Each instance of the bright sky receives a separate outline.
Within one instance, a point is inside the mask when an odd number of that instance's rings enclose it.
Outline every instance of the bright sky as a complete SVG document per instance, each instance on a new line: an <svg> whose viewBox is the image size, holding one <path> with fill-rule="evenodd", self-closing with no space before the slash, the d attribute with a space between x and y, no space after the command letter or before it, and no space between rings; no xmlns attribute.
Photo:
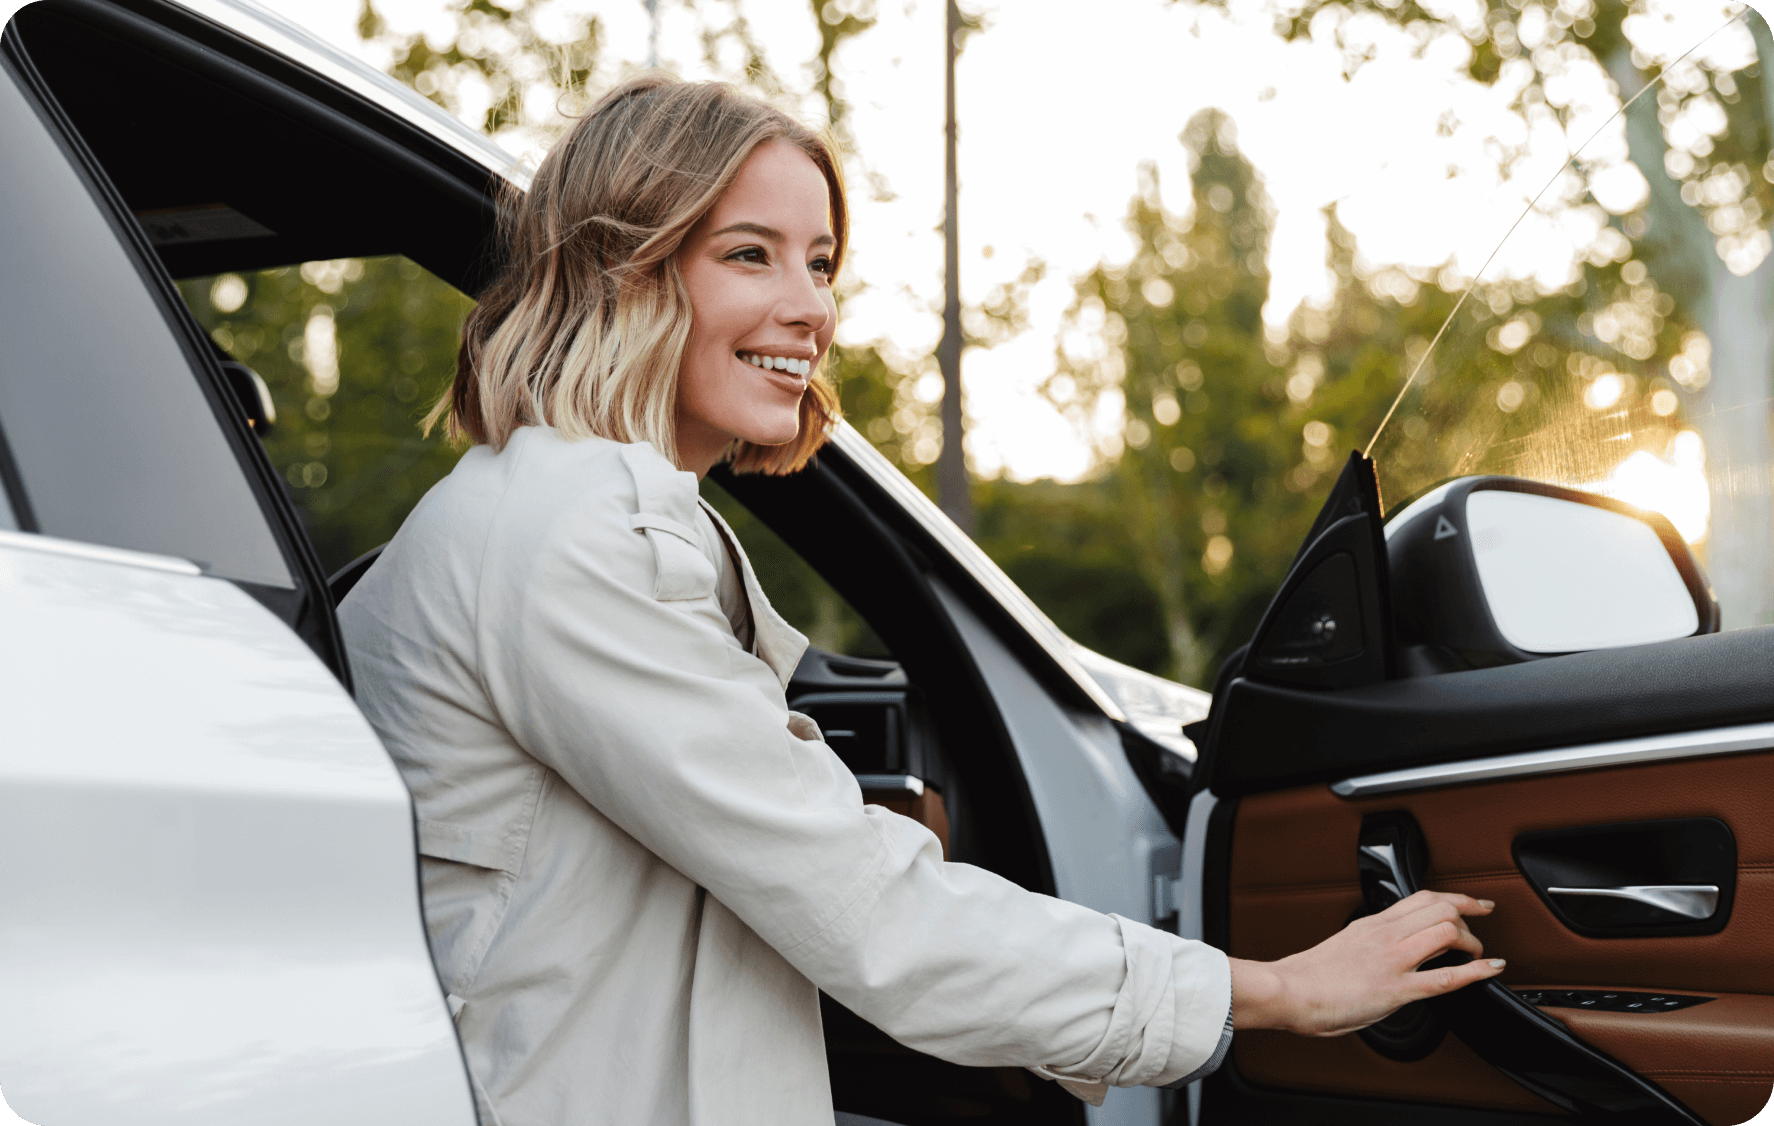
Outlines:
<svg viewBox="0 0 1774 1126"><path fill-rule="evenodd" d="M1335 201L1371 260L1432 266L1451 261L1469 275L1570 152L1561 130L1535 126L1507 108L1519 87L1484 88L1463 77L1468 45L1457 33L1422 45L1378 18L1344 28L1344 39L1371 38L1373 60L1345 79L1342 52L1324 34L1288 45L1275 36L1263 0L1231 0L1231 15L1164 0L1014 0L985 8L987 30L971 38L958 67L963 298L974 303L1039 257L1049 272L1032 297L1030 330L998 348L969 350L963 365L973 467L987 476L1076 478L1090 467L1089 447L1036 391L1053 369L1056 336L1074 281L1101 260L1125 261L1133 249L1121 225L1143 161L1156 163L1169 207L1190 207L1188 169L1178 134L1196 111L1217 105L1237 123L1240 146L1262 174L1279 212L1270 261L1275 280L1267 320L1282 324L1299 302L1328 296L1323 208ZM852 169L854 271L868 288L847 302L841 339L884 342L906 356L929 352L941 331L942 0L848 0L851 8L873 3L879 22L843 47L834 67L854 107L859 166ZM819 120L809 72L819 44L807 0L744 0L742 8L775 71L803 98L803 114ZM556 9L594 12L602 21L605 81L647 58L648 22L642 0L551 0ZM359 0L263 0L322 36L382 64L356 40ZM687 77L705 77L696 19L676 0L662 0L661 61ZM441 43L453 25L443 0L376 0L397 29L431 29ZM1605 84L1595 70L1572 73L1573 99L1612 111ZM1478 18L1480 0L1429 0L1458 21ZM1529 153L1504 180L1493 154L1499 141ZM1615 189L1622 200L1635 199L1645 186L1628 165ZM1710 19L1719 6L1687 0L1682 9ZM1511 265L1518 277L1544 272L1543 262ZM1578 223L1565 246L1593 236ZM889 191L872 192L865 168ZM702 0L713 19L728 8Z"/></svg>

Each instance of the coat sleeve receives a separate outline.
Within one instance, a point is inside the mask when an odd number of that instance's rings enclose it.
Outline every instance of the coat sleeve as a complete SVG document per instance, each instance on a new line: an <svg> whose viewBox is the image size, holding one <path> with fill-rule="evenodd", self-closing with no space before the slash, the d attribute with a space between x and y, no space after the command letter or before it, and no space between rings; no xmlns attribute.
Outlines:
<svg viewBox="0 0 1774 1126"><path fill-rule="evenodd" d="M964 1065L1024 1065L1080 1084L1159 1085L1188 1076L1213 1056L1230 1010L1229 969L1222 953L1141 924L1023 889L981 868L943 861L937 840L924 826L863 802L855 780L808 719L788 712L776 674L738 646L712 597L712 570L698 552L678 551L670 521L651 521L616 497L570 505L538 535L495 535L486 550L476 628L482 675L501 720L521 745L627 833L719 900L819 987L903 1044Z"/></svg>

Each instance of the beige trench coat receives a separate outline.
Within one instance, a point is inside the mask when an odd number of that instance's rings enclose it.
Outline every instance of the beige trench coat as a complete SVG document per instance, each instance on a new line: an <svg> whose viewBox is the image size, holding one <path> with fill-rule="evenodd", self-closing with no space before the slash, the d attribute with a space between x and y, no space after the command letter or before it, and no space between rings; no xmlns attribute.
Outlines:
<svg viewBox="0 0 1774 1126"><path fill-rule="evenodd" d="M983 869L943 861L938 841L924 826L862 801L857 783L808 718L788 711L783 690L807 642L772 610L740 556L755 627L753 651L743 650L713 597L717 574L701 544L697 482L644 444L564 440L550 428L523 428L501 452L477 446L425 498L339 610L362 706L397 762L416 802L426 924L482 1103L505 1126L831 1126L833 1116L817 999L819 987L905 1045L966 1065L1025 1065L1075 1086L1167 1084L1200 1068L1221 1042L1229 1010L1229 968L1222 953L1140 924L1025 890Z"/></svg>

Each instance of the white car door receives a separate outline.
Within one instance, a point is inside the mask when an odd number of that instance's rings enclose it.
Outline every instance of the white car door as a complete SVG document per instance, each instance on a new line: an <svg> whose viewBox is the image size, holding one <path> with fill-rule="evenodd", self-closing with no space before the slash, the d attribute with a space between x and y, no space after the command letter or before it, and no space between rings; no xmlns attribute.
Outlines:
<svg viewBox="0 0 1774 1126"><path fill-rule="evenodd" d="M0 406L0 1085L14 1114L44 1126L133 1123L473 1123L473 1099L421 925L409 799L392 765L350 699L341 657L328 645L318 573L249 456L243 421L194 364L202 343L169 316L167 287L73 142L31 90L27 62L9 49L0 70Z"/></svg>

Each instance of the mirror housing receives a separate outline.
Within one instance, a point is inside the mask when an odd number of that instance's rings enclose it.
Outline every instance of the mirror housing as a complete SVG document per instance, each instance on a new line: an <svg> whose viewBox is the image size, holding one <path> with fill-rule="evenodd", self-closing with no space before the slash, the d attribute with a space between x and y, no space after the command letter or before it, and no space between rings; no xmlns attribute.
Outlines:
<svg viewBox="0 0 1774 1126"><path fill-rule="evenodd" d="M1653 642L1718 631L1718 606L1694 555L1666 517L1599 495L1512 477L1480 476L1443 483L1389 518L1385 530L1401 674L1420 675L1527 661L1563 653Z"/></svg>
<svg viewBox="0 0 1774 1126"><path fill-rule="evenodd" d="M260 375L244 364L231 359L223 359L219 362L224 376L252 431L262 439L272 431L276 417L275 406L268 386Z"/></svg>

